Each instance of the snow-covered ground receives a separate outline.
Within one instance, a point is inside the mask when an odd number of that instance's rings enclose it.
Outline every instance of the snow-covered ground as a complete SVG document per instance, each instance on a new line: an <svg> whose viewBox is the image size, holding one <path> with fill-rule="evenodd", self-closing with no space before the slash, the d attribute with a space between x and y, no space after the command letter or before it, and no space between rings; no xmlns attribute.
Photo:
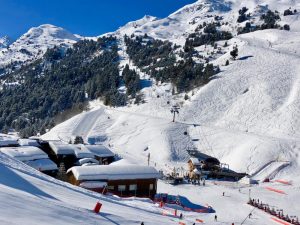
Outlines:
<svg viewBox="0 0 300 225"><path fill-rule="evenodd" d="M296 202L299 197L300 179L299 175L300 126L299 118L300 114L300 85L299 52L296 50L300 48L299 33L295 31L266 30L238 36L231 40L231 44L236 43L239 47L239 59L233 62L229 66L221 68L222 72L207 85L188 94L190 99L185 101L182 95L171 96L168 85L152 85L143 89L147 103L120 108L109 108L104 106L99 102L91 102L92 111L83 113L57 126L44 136L45 139L59 139L58 134L63 134L66 141L71 136L79 133L85 138L98 135L104 138L103 144L110 145L114 151L130 162L146 164L148 152L151 156L151 164L167 172L175 168L185 167L188 158L187 149L197 147L200 151L219 158L221 162L228 163L231 169L241 172L245 172L262 182L266 178L273 180L281 179L291 181L293 185L286 185L274 182L261 184L251 188L251 196L282 209L287 213L298 216L299 209ZM239 193L237 184L210 183L205 187L198 188L188 185L173 187L159 181L158 191L184 195L201 204L207 203L215 208L222 224L242 221L252 209L246 203L249 192L249 187L243 187ZM270 224L270 216L254 209L252 220L247 220L245 224ZM180 113L175 123L171 122L172 116L170 109L173 104L180 105ZM281 194L265 189L270 186L276 189L283 190L286 194ZM212 225L213 217L209 215L199 215ZM229 56L224 55L219 61L226 60ZM220 196L224 190L227 197Z"/></svg>
<svg viewBox="0 0 300 225"><path fill-rule="evenodd" d="M203 220L208 224L240 224L254 208L246 204L249 195L291 215L299 216L300 182L300 63L300 23L299 14L282 18L281 25L289 23L292 31L272 30L265 30L237 36L228 42L229 46L238 45L239 57L228 66L223 66L230 57L229 52L216 59L213 63L221 66L221 72L209 83L188 93L189 100L184 100L184 94L171 96L171 84L158 84L145 74L141 74L141 78L147 83L142 90L146 103L138 105L131 104L121 108L110 108L97 101L90 102L90 111L84 112L55 127L41 138L48 140L60 140L67 142L76 135L81 135L86 141L90 137L95 137L125 159L121 164L125 162L146 165L149 152L151 157L150 164L167 173L176 168L186 168L188 157L187 149L195 148L204 153L216 157L236 171L248 173L252 178L260 181L271 179L271 183L263 183L250 187L244 184L208 181L205 187L188 185L172 186L159 181L158 191L178 195L184 195L194 203L212 206L219 218L218 222L214 222L214 214L199 214L191 212L184 212L184 222L191 224L198 218ZM49 178L1 154L1 172L6 175L0 177L1 194L0 213L6 217L0 218L0 222L6 223L19 224L23 217L28 224L48 222L51 217L53 223L76 224L138 224L143 221L147 224L178 224L178 219L161 215L163 211L147 200L129 199L125 200L114 197L105 197ZM206 14L223 15L225 21L229 21L229 25L221 27L231 31L236 30L237 11L246 5L253 14L266 9L266 5L273 10L277 9L281 12L290 7L299 11L300 3L292 0L277 1L273 0L244 1L236 0L230 4L221 0L205 1L201 0L183 8L163 19L147 16L138 21L129 23L114 33L118 36L121 69L126 64L140 72L129 60L123 40L123 34L132 34L141 35L146 33L150 36L183 45L185 38L202 22L212 20ZM252 218L246 220L244 224L271 224L270 215L255 209ZM103 204L103 213L95 216L91 211L98 197ZM170 109L175 104L180 106L180 112L173 124ZM285 194L273 192L271 188L282 190ZM280 183L275 180L289 181L291 185ZM13 213L21 208L18 218ZM23 209L24 201L28 207Z"/></svg>

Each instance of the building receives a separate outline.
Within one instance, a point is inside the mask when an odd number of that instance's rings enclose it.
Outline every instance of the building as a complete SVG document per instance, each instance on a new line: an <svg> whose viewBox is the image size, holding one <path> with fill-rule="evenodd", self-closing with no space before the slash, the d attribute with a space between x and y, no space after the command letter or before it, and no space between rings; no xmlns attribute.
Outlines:
<svg viewBox="0 0 300 225"><path fill-rule="evenodd" d="M47 153L52 160L56 162L57 165L64 164L65 169L68 169L72 167L75 163L77 159L76 156L75 152L77 149L74 145L66 144L65 144L59 141L50 141L49 144L49 148L50 148L47 152Z"/></svg>
<svg viewBox="0 0 300 225"><path fill-rule="evenodd" d="M20 147L8 147L0 148L0 151L7 155L20 161L44 173L52 176L56 176L58 169L56 164L48 158L48 155L40 149L36 147L32 146L24 146Z"/></svg>
<svg viewBox="0 0 300 225"><path fill-rule="evenodd" d="M0 147L15 147L19 146L19 144L17 138L17 137L11 135L3 134L0 133Z"/></svg>
<svg viewBox="0 0 300 225"><path fill-rule="evenodd" d="M91 166L81 167L79 166L73 167L67 171L67 175L70 183L91 190L102 193L102 192L106 192L118 195L124 197L136 196L141 197L148 197L152 199L156 193L157 189L157 179L160 178L160 174L156 170L155 168L146 166L132 165L105 165Z"/></svg>
<svg viewBox="0 0 300 225"><path fill-rule="evenodd" d="M106 147L102 145L81 145L81 149L84 150L86 150L92 153L95 159L97 159L99 162L99 164L107 165L113 162L114 162L115 158L115 154L109 149Z"/></svg>

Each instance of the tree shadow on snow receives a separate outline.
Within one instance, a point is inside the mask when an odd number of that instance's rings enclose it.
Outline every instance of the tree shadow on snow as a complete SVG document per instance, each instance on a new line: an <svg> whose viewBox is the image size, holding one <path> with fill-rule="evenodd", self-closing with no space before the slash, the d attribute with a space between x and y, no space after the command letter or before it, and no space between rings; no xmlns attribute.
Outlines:
<svg viewBox="0 0 300 225"><path fill-rule="evenodd" d="M140 81L141 89L149 87L153 86L152 85L152 81L147 79L141 79Z"/></svg>
<svg viewBox="0 0 300 225"><path fill-rule="evenodd" d="M26 192L35 196L42 197L44 197L52 199L57 199L52 196L44 192L23 178L11 169L7 168L6 166L0 165L1 176L0 177L0 184L16 189Z"/></svg>

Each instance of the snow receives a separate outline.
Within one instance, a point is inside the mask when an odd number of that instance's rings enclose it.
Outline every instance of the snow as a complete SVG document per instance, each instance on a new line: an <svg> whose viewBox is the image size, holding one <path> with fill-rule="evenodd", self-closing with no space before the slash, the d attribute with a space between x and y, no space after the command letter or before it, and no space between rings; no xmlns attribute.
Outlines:
<svg viewBox="0 0 300 225"><path fill-rule="evenodd" d="M24 163L40 171L47 171L58 170L58 168L56 164L52 161L49 159L43 158L45 159L39 159L28 161L24 161Z"/></svg>
<svg viewBox="0 0 300 225"><path fill-rule="evenodd" d="M52 150L58 155L75 155L75 151L78 149L74 146L69 144L65 144L61 142L55 141L50 141L49 144Z"/></svg>
<svg viewBox="0 0 300 225"><path fill-rule="evenodd" d="M107 182L103 182L91 181L84 181L86 182L81 182L79 186L83 188L93 189L98 188L102 188L106 186L107 186Z"/></svg>
<svg viewBox="0 0 300 225"><path fill-rule="evenodd" d="M147 224L155 223L156 224L170 224L173 220L173 218L162 216L159 208L149 200L136 198L124 199L112 196L106 196L77 187L57 180L41 173L36 170L5 155L0 152L0 168L1 172L0 181L0 210L1 214L0 223L14 225L22 224L26 225L37 224L62 224L70 225L79 224L101 224L105 225L118 224L140 224L142 221ZM92 211L95 205L99 201L102 205L100 214L96 214Z"/></svg>
<svg viewBox="0 0 300 225"><path fill-rule="evenodd" d="M18 139L18 142L20 146L31 146L40 147L40 144L36 141L38 140L28 139Z"/></svg>
<svg viewBox="0 0 300 225"><path fill-rule="evenodd" d="M8 36L3 36L5 37L0 37L0 49L5 48L6 48L10 45L12 41L11 40Z"/></svg>
<svg viewBox="0 0 300 225"><path fill-rule="evenodd" d="M60 27L55 26L50 24L45 24L30 29L18 39L6 48L2 48L0 52L0 66L4 66L11 63L16 62L27 62L42 57L47 50L47 49L52 48L55 46L59 46L63 48L68 48L81 39L68 31Z"/></svg>
<svg viewBox="0 0 300 225"><path fill-rule="evenodd" d="M9 156L21 161L25 161L41 159L47 159L48 157L48 155L40 149L36 147L32 146L24 146L22 147L6 147L0 148L0 151L4 153Z"/></svg>
<svg viewBox="0 0 300 225"><path fill-rule="evenodd" d="M81 158L83 159L79 159L78 161L80 165L82 165L88 163L92 163L97 165L98 163L99 165L99 161L93 158Z"/></svg>
<svg viewBox="0 0 300 225"><path fill-rule="evenodd" d="M115 180L146 179L159 178L160 176L156 169L152 167L147 166L135 165L95 165L97 166L81 167L76 166L71 168L66 172L68 173L72 172L76 180Z"/></svg>
<svg viewBox="0 0 300 225"><path fill-rule="evenodd" d="M197 158L191 157L193 158L190 158L191 161L193 165L200 165L199 159Z"/></svg>
<svg viewBox="0 0 300 225"><path fill-rule="evenodd" d="M94 158L94 154L88 150L88 149L83 146L85 145L74 145L75 148L74 149L75 154L78 159L87 158Z"/></svg>
<svg viewBox="0 0 300 225"><path fill-rule="evenodd" d="M80 147L86 151L88 151L95 156L102 157L113 157L114 155L114 153L113 152L109 150L110 149L102 145L83 145Z"/></svg>
<svg viewBox="0 0 300 225"><path fill-rule="evenodd" d="M104 106L101 101L90 102L90 111L86 111L55 127L41 138L48 140L61 140L68 142L73 135L80 135L86 140L93 138L105 146L110 146L111 150L123 159L108 166L75 167L71 169L89 178L107 178L106 174L94 176L96 168L124 168L123 172L130 168L146 165L150 153L150 165L167 173L176 169L186 171L187 162L190 157L186 150L196 148L203 153L217 158L223 163L228 163L231 169L238 172L245 172L250 175L239 182L206 181L205 187L187 184L172 186L161 181L158 182L158 191L175 195L182 195L198 204L212 206L219 218L219 222L214 222L214 214L196 214L192 212L182 211L185 218L181 221L191 224L198 218L204 220L206 224L240 224L254 208L246 204L250 196L267 203L291 215L299 216L300 182L299 172L300 168L300 94L299 39L300 25L299 14L291 16L281 17L280 24L290 23L291 31L275 30L265 30L237 36L228 42L229 46L225 54L215 58L213 63L220 66L221 72L205 86L197 88L187 94L190 100L184 101L184 94L171 96L172 85L153 82L142 89L146 103L137 106L132 104L121 108L112 108ZM45 223L50 217L54 223L59 223L63 220L66 224L112 224L138 224L143 221L147 224L178 224L178 219L162 215L162 210L149 201L135 198L125 199L98 195L40 175L0 154L2 176L0 178L1 215L6 215L0 222L17 224L21 223L6 206L9 205L14 209L22 207L21 215L28 224ZM120 68L126 64L140 72L129 60L123 40L123 35L142 35L146 33L152 37L183 45L188 34L194 31L197 25L212 20L214 15L221 15L230 25L221 27L233 32L240 25L236 23L238 9L245 6L258 17L269 8L281 12L290 7L295 8L299 11L300 5L299 1L286 0L282 1L272 0L245 1L235 0L228 2L215 0L209 1L199 0L162 19L146 17L139 21L129 23L114 33L118 36ZM252 219L246 219L244 224L253 225L271 224L269 215L255 208ZM92 209L98 198L103 202L104 215L91 215L88 209ZM230 60L229 48L237 44L240 56L234 61ZM173 124L170 109L172 105L180 105L180 112ZM35 186L31 190L20 188L19 184L26 181ZM36 191L36 187L59 201L44 197L40 200L40 192ZM270 191L272 188L282 190L285 195ZM277 180L289 181L291 185L275 182ZM142 79L148 79L149 75L141 73ZM254 180L259 180L260 184L254 185L250 184ZM271 179L271 183L261 183L267 178ZM229 66L224 66L227 59L231 61ZM25 210L20 202L27 202ZM144 172L137 169L131 172ZM14 165L8 167L8 162ZM195 20L195 24L189 23Z"/></svg>
<svg viewBox="0 0 300 225"><path fill-rule="evenodd" d="M17 146L18 144L18 138L14 136L10 135L0 134L0 147L11 146Z"/></svg>

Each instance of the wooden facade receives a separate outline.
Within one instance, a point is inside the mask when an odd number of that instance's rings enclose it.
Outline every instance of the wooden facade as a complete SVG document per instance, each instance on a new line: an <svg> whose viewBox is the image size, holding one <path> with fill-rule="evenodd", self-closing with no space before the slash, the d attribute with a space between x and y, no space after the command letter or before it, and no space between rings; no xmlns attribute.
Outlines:
<svg viewBox="0 0 300 225"><path fill-rule="evenodd" d="M106 182L108 186L104 187L92 188L85 188L87 189L101 193L109 193L117 195L121 197L134 197L132 196L141 197L145 197L149 198L154 199L154 197L157 192L157 179L153 178L151 179L135 179L113 180L102 180L99 182ZM88 181L84 180L80 181L76 180L76 179L72 173L68 173L68 178L70 183L77 186L80 186L80 184Z"/></svg>

